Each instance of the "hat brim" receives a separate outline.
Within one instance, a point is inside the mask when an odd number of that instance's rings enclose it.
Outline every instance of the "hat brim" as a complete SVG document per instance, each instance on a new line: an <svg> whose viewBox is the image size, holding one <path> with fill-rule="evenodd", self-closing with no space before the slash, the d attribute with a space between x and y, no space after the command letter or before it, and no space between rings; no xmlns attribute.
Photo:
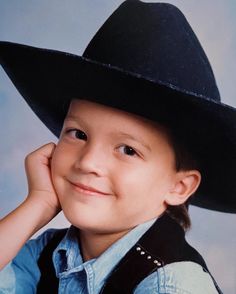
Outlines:
<svg viewBox="0 0 236 294"><path fill-rule="evenodd" d="M8 42L0 42L0 62L14 84L25 100L45 125L58 137L71 99L80 98L89 100L139 115L175 128L184 144L188 145L201 160L203 165L202 176L202 182L196 194L192 199L191 204L201 207L229 213L236 213L236 178L235 174L236 160L236 112L234 108L206 97L200 97L194 93L190 93L174 87L170 84L165 84L161 81L154 82L134 73L125 71L108 64L103 64L83 57L60 51L39 48Z"/></svg>

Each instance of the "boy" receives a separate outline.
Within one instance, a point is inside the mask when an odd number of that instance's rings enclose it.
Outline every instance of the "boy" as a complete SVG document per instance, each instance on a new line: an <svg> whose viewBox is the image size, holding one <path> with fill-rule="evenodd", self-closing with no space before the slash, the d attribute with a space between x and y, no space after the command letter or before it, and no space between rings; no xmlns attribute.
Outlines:
<svg viewBox="0 0 236 294"><path fill-rule="evenodd" d="M51 130L58 136L64 121L58 145L48 144L27 157L26 166L29 185L29 195L26 201L10 215L1 221L1 236L5 236L1 251L5 253L2 266L11 260L30 236L54 217L61 208L73 226L54 247L48 260L53 260L59 283L59 293L67 293L81 290L108 293L128 293L133 290L137 293L218 293L209 275L201 257L189 245L177 243L177 251L185 250L184 254L177 254L173 246L182 233L180 225L187 229L189 223L185 203L200 185L195 203L204 207L229 211L235 201L232 197L234 189L232 182L233 170L227 180L230 185L223 203L219 196L226 182L215 182L220 175L214 171L214 156L223 150L220 139L226 140L224 147L228 152L222 155L222 167L229 167L235 147L229 140L228 134L232 135L234 127L227 122L220 113L227 114L230 122L235 122L235 111L222 105L209 64L199 44L184 17L175 7L167 4L147 4L137 1L126 1L106 22L89 45L82 58L51 51L46 51L2 42L0 49L2 64L32 108ZM48 284L40 276L44 277L41 254L57 233L50 230L35 241L30 241L21 251L6 271L14 271L17 281L8 286L27 293L42 291ZM140 236L150 236L154 224L156 239L163 237L165 248L152 251ZM151 267L137 279L138 271L122 265L122 259L128 264L139 251L137 259L141 261L142 268ZM123 285L113 281L124 281L124 273L130 270L130 279ZM27 60L26 68L19 67L21 60ZM61 76L60 68L65 68L66 75ZM200 113L203 120L195 121ZM142 245L133 248L137 241ZM131 277L136 281L130 286ZM209 148L213 146L215 150L210 153ZM161 234L161 227L165 228L165 233ZM217 125L219 131L213 132ZM25 265L21 259L28 260ZM224 133L227 126L229 133Z"/></svg>

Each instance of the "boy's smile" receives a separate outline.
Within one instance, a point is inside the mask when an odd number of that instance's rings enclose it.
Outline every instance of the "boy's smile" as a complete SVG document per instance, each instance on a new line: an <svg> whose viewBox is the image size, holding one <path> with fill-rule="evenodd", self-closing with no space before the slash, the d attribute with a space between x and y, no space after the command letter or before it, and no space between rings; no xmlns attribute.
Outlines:
<svg viewBox="0 0 236 294"><path fill-rule="evenodd" d="M75 182L71 182L71 183L76 190L81 193L83 193L87 195L92 195L96 196L109 195L109 194L98 190L92 187L87 186L82 184L78 182L77 183Z"/></svg>
<svg viewBox="0 0 236 294"><path fill-rule="evenodd" d="M64 123L62 132L52 160L52 174L53 182L65 215L71 223L80 229L100 233L117 232L128 230L141 223L158 216L166 209L166 197L174 184L176 175L174 153L163 130L150 122L137 116L119 110L84 100L73 100Z"/></svg>

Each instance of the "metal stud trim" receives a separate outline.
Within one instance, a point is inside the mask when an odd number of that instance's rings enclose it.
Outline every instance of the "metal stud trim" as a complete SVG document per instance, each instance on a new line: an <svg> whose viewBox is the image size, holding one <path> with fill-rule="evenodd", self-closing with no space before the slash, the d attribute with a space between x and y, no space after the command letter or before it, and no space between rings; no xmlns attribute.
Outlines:
<svg viewBox="0 0 236 294"><path fill-rule="evenodd" d="M137 246L136 249L137 252L142 256L146 256L146 259L153 262L153 263L157 265L157 267L161 267L162 266L162 262L156 259L157 258L153 259L155 258L149 254L151 253L145 252L145 251L141 246Z"/></svg>

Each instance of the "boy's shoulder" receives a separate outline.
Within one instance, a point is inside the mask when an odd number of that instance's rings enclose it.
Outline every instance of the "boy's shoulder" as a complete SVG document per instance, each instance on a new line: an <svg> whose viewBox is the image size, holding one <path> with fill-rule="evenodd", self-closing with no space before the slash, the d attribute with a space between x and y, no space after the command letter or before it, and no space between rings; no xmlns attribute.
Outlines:
<svg viewBox="0 0 236 294"><path fill-rule="evenodd" d="M134 292L135 294L139 294L143 293L144 289L149 293L180 293L190 293L195 294L204 293L215 294L219 293L216 289L212 278L208 272L206 272L202 266L194 262L182 261L168 264L154 272L145 278L137 287Z"/></svg>
<svg viewBox="0 0 236 294"><path fill-rule="evenodd" d="M69 228L50 228L48 229L47 229L38 234L34 237L29 240L30 241L36 241L41 239L41 240L43 239L48 240L46 239L50 240L53 236L59 232Z"/></svg>
<svg viewBox="0 0 236 294"><path fill-rule="evenodd" d="M29 240L28 243L33 243L40 244L40 242L43 246L43 247L47 245L49 241L50 241L56 237L59 236L65 236L69 228L50 228L44 231L36 237Z"/></svg>
<svg viewBox="0 0 236 294"><path fill-rule="evenodd" d="M39 280L41 275L38 263L38 260L42 254L43 250L54 240L61 242L56 238L65 236L67 229L48 229L41 234L35 238L28 241L22 248L16 256L0 273L0 293L36 293L36 286Z"/></svg>
<svg viewBox="0 0 236 294"><path fill-rule="evenodd" d="M22 248L15 258L13 259L13 263L23 263L20 261L25 260L30 260L36 262L39 258L45 248L55 240L57 240L56 241L53 246L60 242L60 238L61 240L65 235L68 228L59 229L51 228L46 230L35 238L31 239L28 241L26 243Z"/></svg>

